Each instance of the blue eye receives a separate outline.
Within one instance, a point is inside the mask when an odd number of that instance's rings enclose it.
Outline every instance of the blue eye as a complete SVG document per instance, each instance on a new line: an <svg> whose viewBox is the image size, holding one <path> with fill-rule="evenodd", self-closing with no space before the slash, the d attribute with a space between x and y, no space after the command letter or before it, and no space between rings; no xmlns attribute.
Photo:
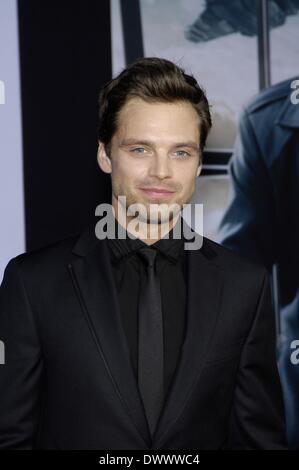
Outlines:
<svg viewBox="0 0 299 470"><path fill-rule="evenodd" d="M132 152L137 153L142 153L144 152L139 152L141 151L139 150L144 151L145 149L141 147L137 148L135 148L131 150Z"/></svg>
<svg viewBox="0 0 299 470"><path fill-rule="evenodd" d="M180 152L182 154L183 152L184 155L180 155L178 156L186 157L191 155L187 152L182 150L178 150L176 153Z"/></svg>

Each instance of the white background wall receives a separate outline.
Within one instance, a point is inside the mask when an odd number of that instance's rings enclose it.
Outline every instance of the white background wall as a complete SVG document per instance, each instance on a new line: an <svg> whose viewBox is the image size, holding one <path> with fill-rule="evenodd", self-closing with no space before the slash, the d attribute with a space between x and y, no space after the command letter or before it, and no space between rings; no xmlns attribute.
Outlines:
<svg viewBox="0 0 299 470"><path fill-rule="evenodd" d="M17 0L0 0L0 81L4 82L5 94L5 103L0 105L0 283L2 280L4 269L9 259L25 251L24 201L23 188L23 173L21 119L20 84L19 69L19 58L17 12Z"/></svg>

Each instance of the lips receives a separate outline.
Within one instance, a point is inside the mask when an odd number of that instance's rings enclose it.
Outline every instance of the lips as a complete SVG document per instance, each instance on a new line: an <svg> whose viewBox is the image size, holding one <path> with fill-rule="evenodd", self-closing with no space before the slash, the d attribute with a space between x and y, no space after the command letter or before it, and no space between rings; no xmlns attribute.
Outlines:
<svg viewBox="0 0 299 470"><path fill-rule="evenodd" d="M174 192L175 191L171 191L159 188L141 188L142 191L148 196L152 198L168 198L172 196Z"/></svg>
<svg viewBox="0 0 299 470"><path fill-rule="evenodd" d="M171 193L175 192L170 189L166 188L160 188L157 186L152 186L148 188L140 188L146 191L154 191L158 193L158 192L163 193Z"/></svg>

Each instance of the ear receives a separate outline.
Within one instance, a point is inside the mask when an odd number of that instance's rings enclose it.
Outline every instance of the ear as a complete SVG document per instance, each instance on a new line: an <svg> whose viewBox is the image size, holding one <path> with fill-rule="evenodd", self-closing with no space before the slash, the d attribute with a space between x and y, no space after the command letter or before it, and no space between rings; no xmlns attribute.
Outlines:
<svg viewBox="0 0 299 470"><path fill-rule="evenodd" d="M197 176L198 177L201 172L202 168L202 163L200 163L197 169L196 177Z"/></svg>
<svg viewBox="0 0 299 470"><path fill-rule="evenodd" d="M109 157L106 153L105 146L103 142L99 141L98 149L97 154L97 160L100 167L102 171L106 173L111 174L112 170L112 166L111 161Z"/></svg>

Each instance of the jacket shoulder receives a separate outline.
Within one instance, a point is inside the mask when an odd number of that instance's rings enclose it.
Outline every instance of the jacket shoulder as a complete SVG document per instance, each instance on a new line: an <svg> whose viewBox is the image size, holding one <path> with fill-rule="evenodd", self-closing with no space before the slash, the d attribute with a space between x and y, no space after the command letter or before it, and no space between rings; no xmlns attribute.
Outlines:
<svg viewBox="0 0 299 470"><path fill-rule="evenodd" d="M263 108L273 104L273 103L281 101L283 104L287 96L288 97L292 91L291 87L291 83L299 77L293 77L293 78L285 80L262 90L262 91L252 97L245 105L246 112L250 114L251 113L258 111Z"/></svg>
<svg viewBox="0 0 299 470"><path fill-rule="evenodd" d="M255 276L263 278L268 272L264 265L251 259L237 253L215 241L208 238L204 236L204 243L206 247L212 252L214 252L214 260L221 269L227 272L231 275L236 276L245 273L250 276Z"/></svg>
<svg viewBox="0 0 299 470"><path fill-rule="evenodd" d="M21 253L10 259L7 266L17 265L20 270L26 275L36 274L36 276L56 270L65 266L65 265L71 258L72 249L80 235L80 233L70 236L36 249L27 252Z"/></svg>

